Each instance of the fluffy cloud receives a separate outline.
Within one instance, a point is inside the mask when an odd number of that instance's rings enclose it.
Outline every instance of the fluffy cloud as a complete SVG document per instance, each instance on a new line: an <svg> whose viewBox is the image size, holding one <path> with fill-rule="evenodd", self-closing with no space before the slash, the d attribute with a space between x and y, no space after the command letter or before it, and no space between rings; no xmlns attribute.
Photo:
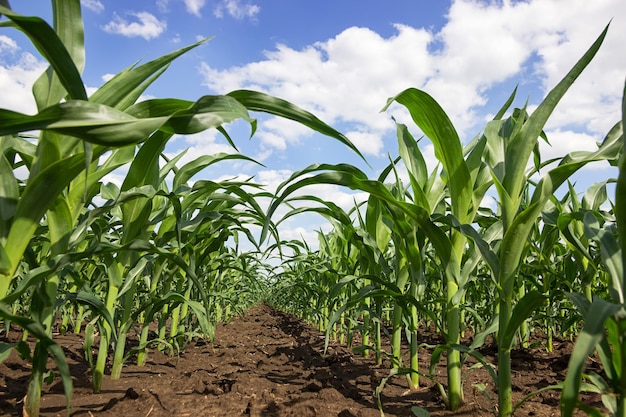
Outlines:
<svg viewBox="0 0 626 417"><path fill-rule="evenodd" d="M5 53L11 53L11 54L16 52L20 49L19 48L17 44L13 39L8 37L4 35L0 35L0 52Z"/></svg>
<svg viewBox="0 0 626 417"><path fill-rule="evenodd" d="M360 131L354 131L346 133L346 135L351 141L363 154L367 155L371 155L380 156L383 147L383 143L382 136L376 133Z"/></svg>
<svg viewBox="0 0 626 417"><path fill-rule="evenodd" d="M117 34L128 37L142 37L147 40L160 36L166 29L167 25L165 21L158 20L155 16L147 12L131 12L127 14L132 17L136 18L136 21L130 22L115 13L112 21L103 26L104 30L109 33Z"/></svg>
<svg viewBox="0 0 626 417"><path fill-rule="evenodd" d="M184 0L185 5L188 12L197 16L200 16L200 10L204 7L205 3L205 0Z"/></svg>
<svg viewBox="0 0 626 417"><path fill-rule="evenodd" d="M281 43L265 54L265 59L237 67L218 69L204 63L201 68L207 88L220 94L239 88L260 89L293 102L315 113L328 123L341 126L342 131L356 132L353 138L363 153L383 156L383 142L369 140L391 134L394 129L388 114L378 114L386 99L409 87L423 88L442 105L465 140L474 136L484 123L488 105L497 106L501 103L489 103L490 92L506 83L520 81L520 96L532 89L531 104L537 103L560 80L597 36L610 19L614 18L605 43L594 61L558 107L549 124L550 129L572 129L572 120L578 129L600 137L618 120L626 56L622 52L626 36L626 3L619 0L604 0L593 2L573 0L565 8L560 0L486 2L473 0L457 0L452 3L443 26L437 31L397 24L394 36L384 37L365 27L351 27L331 38L298 50ZM265 144L283 150L294 138L286 139L280 130L274 129L266 137ZM390 110L401 122L407 119L397 107Z"/></svg>
<svg viewBox="0 0 626 417"><path fill-rule="evenodd" d="M0 89L3 93L0 97L0 108L4 108L23 113L32 114L36 112L36 105L31 93L31 89L32 85L48 66L46 62L38 60L34 55L22 51L14 40L4 35L0 35Z"/></svg>
<svg viewBox="0 0 626 417"><path fill-rule="evenodd" d="M223 0L214 8L214 16L218 18L223 18L226 14L236 19L240 20L246 18L255 18L260 11L260 6L253 4L243 4L238 0Z"/></svg>
<svg viewBox="0 0 626 417"><path fill-rule="evenodd" d="M554 0L519 2L504 1L501 6L465 0L454 2L448 16L449 22L441 32L446 45L441 57L447 59L454 56L464 57L451 66L456 79L469 79L471 84L482 85L487 88L503 80L514 77L521 78L525 84L539 83L545 94L559 82L595 39L608 22L613 19L606 39L597 56L566 95L549 122L548 128L557 128L574 125L602 136L618 119L626 56L620 51L626 38L626 3L615 0L604 0L593 2L581 0L571 0L565 8L562 1ZM542 97L531 97L531 101L536 102Z"/></svg>
<svg viewBox="0 0 626 417"><path fill-rule="evenodd" d="M104 5L98 0L81 0L80 2L82 6L96 13L100 13L105 10L104 9Z"/></svg>

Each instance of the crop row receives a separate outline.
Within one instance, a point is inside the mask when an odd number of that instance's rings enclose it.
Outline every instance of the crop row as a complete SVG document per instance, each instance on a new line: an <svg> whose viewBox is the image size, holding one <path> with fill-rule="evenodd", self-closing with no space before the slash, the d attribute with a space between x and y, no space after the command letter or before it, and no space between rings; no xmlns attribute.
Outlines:
<svg viewBox="0 0 626 417"><path fill-rule="evenodd" d="M554 389L562 389L561 414L569 417L577 407L595 416L600 412L578 401L579 390L598 392L612 415L626 416L626 358L624 298L624 196L623 121L618 122L594 151L574 152L555 160L542 160L538 141L548 139L543 130L557 104L599 50L608 27L531 114L526 107L511 109L516 90L478 136L464 145L444 110L428 93L411 87L389 100L383 111L395 102L405 107L417 127L433 145L440 165L430 170L409 127L397 122L398 155L375 180L355 166L319 164L297 171L272 194L251 180L191 181L202 169L229 159L254 160L239 154L205 155L181 165L182 153L170 159L163 154L167 142L177 134L191 134L215 127L237 149L224 126L235 119L249 121L253 135L257 125L248 112L261 112L290 119L333 138L361 155L346 137L296 105L262 93L240 89L223 96L204 96L194 102L176 99L137 100L174 60L205 41L122 71L88 97L81 76L85 56L79 0L52 1L55 27L36 17L24 17L0 5L8 24L26 34L51 66L32 86L38 112L32 116L0 108L0 316L3 332L16 325L25 332L21 343L0 342L0 362L14 350L32 362L32 374L24 404L24 415L37 416L48 356L55 360L70 405L72 386L68 366L52 332L85 331L85 353L92 367L94 391L98 393L111 351L111 378L118 378L132 353L141 366L151 348L176 351L195 338L213 338L213 327L262 299L317 324L327 335L352 345L353 332L361 333L357 352L391 360L391 375L406 375L411 390L433 371L418 369L419 326L433 324L446 342L433 352L431 369L445 354L448 384L439 386L450 410L463 405L462 364L471 355L491 373L498 388L498 412L502 417L512 415L511 350L515 345L528 346L531 330L542 330L549 350L554 335L577 338L566 380ZM304 212L320 213L334 226L330 233L320 233L320 250L311 250L305 242L280 240L280 222ZM305 192L313 184L334 184L365 192L369 199L348 212L331 202ZM580 196L569 180L578 170L600 160L620 167L620 177L593 185ZM498 364L489 364L478 351L490 334L498 344ZM595 351L603 363L605 376L584 373L585 359ZM105 180L110 173L125 172L120 186ZM139 347L127 352L126 338L135 333ZM471 345L460 344L466 328L475 334ZM279 207L291 207L283 219L273 219ZM381 348L388 325L391 352ZM250 242L254 250L240 251L240 238ZM403 339L409 342L408 362L403 363ZM489 195L497 202L494 208L482 204ZM617 198L610 200L607 189L615 186ZM36 340L33 350L27 342L28 335Z"/></svg>

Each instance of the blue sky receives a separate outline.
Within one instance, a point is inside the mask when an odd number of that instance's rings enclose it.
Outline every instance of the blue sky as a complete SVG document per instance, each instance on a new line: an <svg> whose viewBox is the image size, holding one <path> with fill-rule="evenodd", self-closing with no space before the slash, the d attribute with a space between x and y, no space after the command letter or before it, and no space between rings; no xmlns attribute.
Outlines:
<svg viewBox="0 0 626 417"><path fill-rule="evenodd" d="M371 169L343 147L290 122L261 116L257 135L249 141L247 128L240 123L229 127L241 151L263 163L265 168L249 164L224 164L202 175L213 178L255 175L255 180L273 187L299 169L316 162L353 163L374 177L398 151L391 116L411 125L405 113L396 106L386 113L378 113L388 98L411 86L428 91L445 109L465 142L475 136L515 87L519 84L518 107L528 100L531 108L556 84L613 18L611 29L597 57L561 103L546 129L553 147L543 149L546 157L562 155L572 150L591 150L619 118L620 102L626 71L626 3L622 0L435 1L427 0L330 0L308 1L282 0L167 0L143 1L83 0L87 57L84 79L88 88L95 89L112 75L139 60L144 62L191 43L200 38L214 36L211 41L180 58L148 92L146 96L196 99L205 94L224 94L237 88L254 88L285 98L311 111L346 134L359 147L371 165ZM0 107L31 113L35 108L28 88L46 65L27 42L12 29L0 29ZM174 139L167 149L172 155L188 147L185 161L204 154L231 150L215 131ZM284 237L315 239L315 230L326 226L321 218L300 218L285 224ZM49 18L50 2L42 0L12 1L14 11ZM616 175L614 171L602 165L593 165L576 178L582 192L588 184ZM350 208L355 195L338 187L320 186L314 192ZM434 164L433 148L426 141L421 146L426 157Z"/></svg>

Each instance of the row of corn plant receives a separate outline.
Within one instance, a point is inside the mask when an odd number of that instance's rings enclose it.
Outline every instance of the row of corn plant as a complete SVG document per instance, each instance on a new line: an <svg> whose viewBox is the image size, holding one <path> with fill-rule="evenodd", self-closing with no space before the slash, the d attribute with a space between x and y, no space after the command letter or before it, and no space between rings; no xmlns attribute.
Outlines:
<svg viewBox="0 0 626 417"><path fill-rule="evenodd" d="M277 197L269 208L270 215L295 192L309 185L324 183L341 185L370 194L362 233L381 250L392 247L391 273L383 279L375 279L376 285L367 285L335 312L330 324L339 319L347 309L372 297L393 300L392 367L399 368L399 346L403 323L407 323L408 334L416 333L415 318L424 307L424 291L430 284L424 266L427 259L436 263L441 281L438 303L445 318L436 321L447 343L433 355L436 360L443 349L447 350L447 383L446 402L451 409L457 409L463 402L461 369L462 353L472 354L484 362L476 350L488 334L493 334L498 346L498 367L489 367L498 385L498 413L506 417L513 412L511 381L511 350L519 337L523 345L527 344L531 313L549 301L553 303L564 288L554 288L550 281L551 270L542 271L542 283L533 290L520 278L529 273L524 263L536 255L539 266L554 255L527 243L531 236L554 241L569 241L564 216L551 223L549 212L554 212L556 191L579 169L594 161L616 162L622 148L620 123L612 129L595 152L578 151L552 161L540 161L539 138L547 140L543 128L560 100L598 51L607 31L608 26L583 56L532 113L528 114L526 106L508 111L515 98L515 92L477 138L463 146L452 124L441 107L424 91L409 89L390 99L384 110L393 102L403 105L421 132L432 142L442 170L429 173L416 141L406 126L397 123L400 157L409 179L409 186L404 186L396 173L389 182L387 175L396 172L396 161L375 181L351 165L314 165L295 173L278 188ZM482 325L482 332L469 347L460 344L464 315L472 312L461 307L467 302L468 288L481 279L498 301L491 318ZM484 228L481 203L490 189L495 190L498 211ZM587 267L578 279L588 289L595 276L596 265ZM419 374L412 359L408 372ZM417 338L409 337L412 356ZM364 273L359 278L364 282L372 278ZM434 256L427 255L429 247L434 251ZM577 205L573 192L571 205ZM348 276L334 278L339 282Z"/></svg>
<svg viewBox="0 0 626 417"><path fill-rule="evenodd" d="M238 119L250 122L253 134L257 124L248 111L259 111L293 120L333 138L359 153L347 138L309 113L285 101L261 93L241 90L221 96L205 96L195 101L172 99L137 100L177 57L205 43L206 39L145 64L129 66L88 97L81 76L85 54L80 1L52 1L53 26L38 17L24 16L11 10L5 1L0 6L0 14L7 18L0 26L16 29L25 34L50 65L31 89L38 111L32 116L0 108L1 159L0 315L4 321L19 325L36 338L30 382L24 404L24 415L38 416L41 387L49 353L54 357L61 375L69 405L72 381L61 350L51 337L57 311L67 302L88 306L99 319L100 349L94 371L94 388L98 391L110 345L114 348L113 371L116 376L121 371L126 335L133 322L141 319L146 327L152 318L170 314L177 322L192 307L197 321L207 314L210 288L205 288L198 276L212 275L219 286L234 271L249 275L245 258L229 257L223 242L242 232L251 236L247 223L263 221L253 193L244 192L241 184L218 184L200 181L188 188L188 180L217 158L208 156L178 170L174 161L158 164L165 146L175 134L191 134L215 127L233 144L223 125ZM120 189L103 183L104 176L124 166L129 170ZM164 186L164 179L171 170L175 171L173 189ZM14 346L2 343L2 360ZM28 310L13 309L18 302L24 302ZM162 303L151 303L150 295L160 296ZM92 282L96 290L82 288ZM98 197L108 202L98 207ZM137 294L143 284L146 294ZM25 136L25 132L36 132L36 136ZM223 307L230 301L221 300Z"/></svg>
<svg viewBox="0 0 626 417"><path fill-rule="evenodd" d="M375 352L380 363L384 355L381 340L385 324L390 322L391 374L406 374L410 389L418 387L420 373L432 377L432 368L446 350L447 389L439 385L450 409L463 405L462 364L469 353L490 369L498 384L500 416L512 414L510 353L518 337L523 347L536 320L543 320L552 332L566 293L587 319L564 385L563 413L574 408L584 357L598 344L617 400L606 394L609 409L622 414L620 359L619 338L621 283L615 245L599 225L611 224L612 214L602 214L604 184L592 187L580 203L572 186L566 199L557 200L553 194L579 169L591 161L607 160L616 163L622 148L622 125L618 123L595 152L575 152L557 160L541 162L537 144L543 128L560 99L597 52L607 30L531 115L524 107L507 113L514 100L515 92L478 137L464 146L444 110L425 92L410 88L388 101L403 105L421 132L433 143L439 166L430 173L418 144L406 125L397 123L399 155L374 181L353 165L315 165L298 172L280 186L266 216L257 202L270 196L250 181L189 181L204 168L220 160L245 157L237 154L204 156L178 168L181 155L169 160L162 153L172 136L216 128L235 146L223 125L241 118L257 128L248 111L259 111L293 120L336 139L356 151L348 139L307 112L277 98L250 91L236 91L224 96L206 96L194 101L171 99L136 100L178 56L206 42L202 41L142 65L131 65L87 98L80 74L85 59L79 0L53 1L53 28L37 17L24 17L1 5L0 12L9 19L1 24L24 31L51 66L32 87L38 113L32 116L1 109L0 266L0 318L20 326L37 339L32 355L33 371L25 401L24 415L37 415L48 353L56 360L70 404L71 380L62 352L51 336L57 315L70 312L75 328L99 329L100 343L94 366L94 390L99 390L111 350L112 377L119 377L125 358L128 333L139 324L138 363L145 363L148 344L177 348L194 336L211 337L213 324L267 294L266 283L273 282L284 308L301 312L340 341L350 341L353 328L360 331L363 353ZM295 251L269 282L256 279L262 273L260 244L270 233L279 239L270 217L281 203L314 202L319 206L292 209L285 218L307 211L321 213L335 226L331 234L320 233L320 249L312 253L306 245L280 241L276 248ZM321 183L338 184L369 193L367 203L347 213L315 196L289 197L304 186ZM434 323L446 342L433 353L429 372L418 369L419 324ZM497 373L476 350L490 333L498 343ZM105 176L122 167L128 171L120 188L104 182ZM471 346L461 345L461 334L470 322L477 333ZM497 196L497 213L480 206L492 188ZM615 304L590 299L595 290L607 288ZM246 254L238 251L239 236L245 236L257 249ZM597 376L591 375L585 389L606 390ZM1 359L22 346L1 344ZM402 362L403 337L409 342L408 364ZM574 316L561 324L561 331L570 331L576 324ZM495 309L484 303L486 293L499 300ZM150 338L149 326L158 320L157 338ZM572 278L567 286L555 278L563 272ZM251 229L263 225L259 243ZM603 325L609 326L609 339L600 338ZM534 310L546 311L542 318L530 315ZM598 245L604 264L599 265ZM601 283L609 275L610 285Z"/></svg>

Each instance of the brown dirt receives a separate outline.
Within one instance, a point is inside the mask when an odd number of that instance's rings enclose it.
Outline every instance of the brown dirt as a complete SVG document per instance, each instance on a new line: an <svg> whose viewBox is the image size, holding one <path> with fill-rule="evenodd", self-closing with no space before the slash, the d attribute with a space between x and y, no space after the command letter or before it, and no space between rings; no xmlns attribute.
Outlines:
<svg viewBox="0 0 626 417"><path fill-rule="evenodd" d="M297 416L379 417L379 413L373 393L383 377L388 376L388 364L377 368L371 360L354 355L346 348L331 344L326 356L322 354L324 340L321 334L293 317L261 304L250 309L245 316L218 327L214 344L196 342L174 357L152 351L146 367L126 366L120 380L105 378L101 394L92 394L88 367L82 355L82 337L73 335L58 336L56 340L63 346L69 361L74 381L71 416L159 417L186 416ZM426 378L421 379L423 387L413 392L407 391L405 377L394 377L384 387L382 398L385 416L412 416L411 407L418 406L429 410L432 416L493 416L497 398L492 380L484 369L467 369L465 373L465 405L456 412L446 411L436 386ZM513 352L513 386L515 400L548 385L563 381L572 344L568 342L557 342L554 353L548 354L540 348ZM0 416L20 415L30 366L14 354L0 366ZM515 415L543 417L558 415L559 392L546 390L522 405ZM44 389L41 406L41 416L65 415L65 401L59 380ZM487 346L482 351L490 361L494 361L495 348ZM438 381L444 382L445 370L442 365L436 369ZM421 353L422 360L429 361L429 351L424 348ZM486 394L476 389L475 384L485 384ZM597 406L599 398L587 398ZM428 363L424 362L421 369L428 369ZM424 332L425 339L435 338ZM20 334L12 334L13 342Z"/></svg>

